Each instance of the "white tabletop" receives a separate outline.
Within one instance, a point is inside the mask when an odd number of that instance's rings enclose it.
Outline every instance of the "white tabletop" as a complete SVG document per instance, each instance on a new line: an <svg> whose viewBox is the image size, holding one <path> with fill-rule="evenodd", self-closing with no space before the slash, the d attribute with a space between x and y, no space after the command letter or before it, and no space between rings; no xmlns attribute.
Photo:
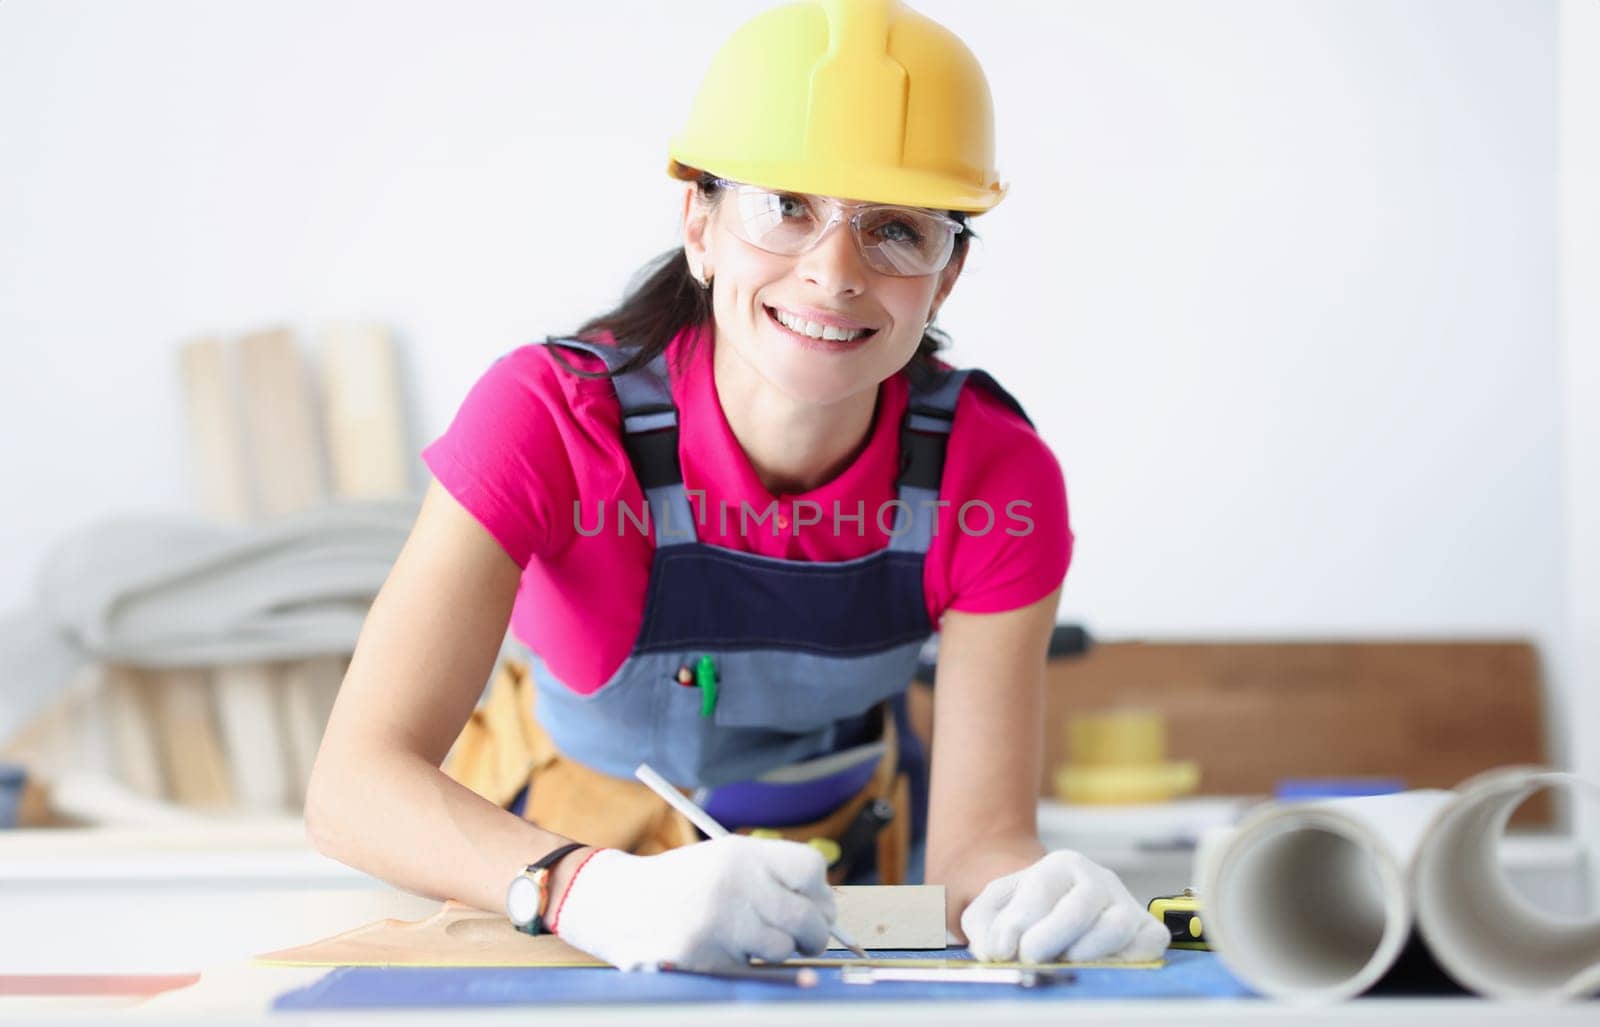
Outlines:
<svg viewBox="0 0 1600 1027"><path fill-rule="evenodd" d="M125 999L0 997L0 1019L47 1015L54 1022L102 1022L110 1017L157 1021L252 1022L276 1018L267 1011L274 996L320 979L326 968L254 967L252 955L323 938L382 918L423 919L437 909L436 901L403 893L310 850L297 823L284 822L187 836L169 831L0 832L0 974L164 974L201 972L198 984L133 1004ZM1293 1008L1267 1001L1138 1000L1042 1002L830 1003L824 1018L814 1004L562 1007L559 1021L578 1024L739 1023L759 1018L761 1024L1019 1023L1105 1022L1170 1025L1177 1016L1187 1024L1283 1023L1292 1014L1297 1027L1320 1023L1460 1024L1521 1022L1526 1025L1600 1022L1600 1004L1497 1003L1471 998L1397 1000L1363 999L1329 1007ZM411 1011L342 1011L318 1017L346 1023L440 1023L438 1009ZM449 1020L528 1023L532 1009L525 1007L450 1009ZM1182 860L1176 853L1145 855L1159 861Z"/></svg>

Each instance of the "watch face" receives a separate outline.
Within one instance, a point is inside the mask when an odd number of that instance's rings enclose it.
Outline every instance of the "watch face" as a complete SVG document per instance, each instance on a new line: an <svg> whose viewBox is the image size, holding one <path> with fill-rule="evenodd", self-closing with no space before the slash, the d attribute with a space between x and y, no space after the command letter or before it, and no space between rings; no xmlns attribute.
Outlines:
<svg viewBox="0 0 1600 1027"><path fill-rule="evenodd" d="M507 899L507 912L512 922L519 926L524 926L532 922L538 913L540 890L534 881L525 876L519 876L510 883Z"/></svg>

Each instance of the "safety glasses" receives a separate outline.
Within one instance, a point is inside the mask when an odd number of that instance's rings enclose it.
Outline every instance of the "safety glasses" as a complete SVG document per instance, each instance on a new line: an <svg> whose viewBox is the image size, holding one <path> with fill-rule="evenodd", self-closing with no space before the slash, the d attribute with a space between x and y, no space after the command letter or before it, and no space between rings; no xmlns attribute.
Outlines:
<svg viewBox="0 0 1600 1027"><path fill-rule="evenodd" d="M847 220L862 258L874 271L897 276L921 276L939 272L948 264L954 249L955 237L965 226L942 214L919 208L870 203L847 204L830 197L779 191L718 178L717 183L728 192L724 203L732 208L732 228L740 238L765 251L781 255L798 255L813 249L839 222Z"/></svg>

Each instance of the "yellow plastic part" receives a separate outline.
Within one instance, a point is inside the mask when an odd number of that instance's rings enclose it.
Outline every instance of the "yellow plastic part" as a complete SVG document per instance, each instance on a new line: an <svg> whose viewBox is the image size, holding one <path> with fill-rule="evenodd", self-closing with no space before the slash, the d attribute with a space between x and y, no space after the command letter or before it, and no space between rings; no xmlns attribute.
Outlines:
<svg viewBox="0 0 1600 1027"><path fill-rule="evenodd" d="M1073 803L1114 805L1163 802L1195 790L1200 780L1196 763L1186 761L1149 767L1059 767L1054 778L1055 794L1064 801Z"/></svg>
<svg viewBox="0 0 1600 1027"><path fill-rule="evenodd" d="M1172 948L1185 949L1210 950L1209 942L1204 933L1204 927L1201 917L1201 903L1192 889L1186 889L1181 895L1159 896L1151 899L1147 907L1150 914L1165 926L1169 926L1167 920L1168 914L1187 915L1185 926L1186 938L1175 934L1171 942Z"/></svg>
<svg viewBox="0 0 1600 1027"><path fill-rule="evenodd" d="M690 181L696 169L771 188L860 200L982 213L997 204L1008 190L995 169L992 98L983 70L966 45L949 30L896 0L805 0L776 7L746 22L720 47L703 79L685 128L669 144L668 174Z"/></svg>
<svg viewBox="0 0 1600 1027"><path fill-rule="evenodd" d="M824 857L826 865L833 866L842 857L842 850L835 840L824 837L815 837L807 840L806 844L814 848ZM756 828L749 831L749 837L781 839L783 835L778 831L768 828Z"/></svg>
<svg viewBox="0 0 1600 1027"><path fill-rule="evenodd" d="M838 862L842 855L841 849L837 842L831 839L820 837L808 839L807 844L814 848L824 857L826 865L831 866Z"/></svg>
<svg viewBox="0 0 1600 1027"><path fill-rule="evenodd" d="M1197 789L1200 769L1194 761L1166 761L1166 724L1163 715L1149 710L1127 709L1080 713L1069 719L1067 743L1070 761L1056 769L1053 779L1056 796L1065 802L1091 804L1123 804L1166 801Z"/></svg>

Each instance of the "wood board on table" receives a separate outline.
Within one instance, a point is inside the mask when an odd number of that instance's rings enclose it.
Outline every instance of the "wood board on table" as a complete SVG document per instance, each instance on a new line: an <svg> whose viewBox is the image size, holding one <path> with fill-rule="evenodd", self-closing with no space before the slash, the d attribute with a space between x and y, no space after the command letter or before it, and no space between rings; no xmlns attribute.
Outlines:
<svg viewBox="0 0 1600 1027"><path fill-rule="evenodd" d="M551 935L529 936L518 931L503 914L487 912L450 899L430 918L419 921L386 919L306 945L257 955L255 964L267 966L592 967L609 965ZM798 958L789 962L819 966L844 965L915 966L970 965L971 960L947 958L943 914L945 899L943 886L845 886L837 891L840 924L871 950L902 952L912 948L930 951L928 958L882 957L863 960L853 957ZM1025 964L1031 966L1107 965L1122 968L1153 968L1162 964L1155 963ZM930 933L930 910L938 912L937 934ZM885 912L897 916L889 926L879 922Z"/></svg>

